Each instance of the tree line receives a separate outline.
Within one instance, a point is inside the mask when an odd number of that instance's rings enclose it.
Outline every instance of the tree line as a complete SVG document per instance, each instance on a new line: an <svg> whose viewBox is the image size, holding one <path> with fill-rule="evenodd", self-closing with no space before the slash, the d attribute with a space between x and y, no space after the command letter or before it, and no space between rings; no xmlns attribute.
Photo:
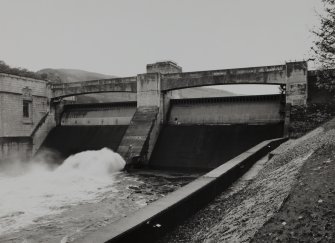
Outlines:
<svg viewBox="0 0 335 243"><path fill-rule="evenodd" d="M319 15L320 19L320 27L317 29L312 31L316 37L316 39L314 42L314 46L311 48L313 53L313 59L315 60L319 70L320 70L318 77L317 84L320 87L327 89L331 91L335 91L335 0L322 0L324 4L324 13Z"/></svg>
<svg viewBox="0 0 335 243"><path fill-rule="evenodd" d="M0 73L4 73L14 75L31 78L37 79L46 80L48 79L48 75L44 73L42 74L37 73L20 67L11 67L3 61L0 60Z"/></svg>

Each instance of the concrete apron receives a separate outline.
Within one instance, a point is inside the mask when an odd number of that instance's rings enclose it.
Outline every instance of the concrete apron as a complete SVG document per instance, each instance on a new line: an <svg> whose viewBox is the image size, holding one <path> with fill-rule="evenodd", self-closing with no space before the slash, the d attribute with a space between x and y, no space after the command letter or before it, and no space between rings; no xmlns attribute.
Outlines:
<svg viewBox="0 0 335 243"><path fill-rule="evenodd" d="M283 142L287 140L286 138L280 138L278 139L266 140L220 166L183 187L152 203L136 212L98 230L82 238L75 241L79 243L90 242L119 242L152 242L174 227L178 223L185 219L207 204L212 200L220 193L228 187L237 179L242 175L257 161L263 157L272 150L279 146Z"/></svg>

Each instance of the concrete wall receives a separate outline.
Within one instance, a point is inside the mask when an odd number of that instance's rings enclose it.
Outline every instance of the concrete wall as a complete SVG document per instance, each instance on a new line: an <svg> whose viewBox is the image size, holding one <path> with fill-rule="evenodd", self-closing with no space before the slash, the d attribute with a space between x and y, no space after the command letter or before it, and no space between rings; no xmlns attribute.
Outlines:
<svg viewBox="0 0 335 243"><path fill-rule="evenodd" d="M141 74L137 76L137 105L138 107L145 106L158 106L158 108L161 104L161 83L160 74L158 73L152 73L148 74Z"/></svg>
<svg viewBox="0 0 335 243"><path fill-rule="evenodd" d="M46 117L42 118L39 125L35 129L31 136L32 142L32 155L34 155L38 150L39 149L49 133L56 125L55 120L54 113L50 112L51 113L46 114Z"/></svg>
<svg viewBox="0 0 335 243"><path fill-rule="evenodd" d="M229 125L165 125L162 129L156 145L149 163L150 167L160 169L164 168L169 169L206 170L211 168L215 168L220 165L258 143L267 139L282 137L283 133L283 123L255 125L238 125L240 124Z"/></svg>
<svg viewBox="0 0 335 243"><path fill-rule="evenodd" d="M171 100L171 108L167 123L174 124L184 124L182 125L191 124L250 124L277 123L283 121L284 117L281 111L285 111L279 95L271 95L269 96L228 97L216 98L205 98L193 99Z"/></svg>
<svg viewBox="0 0 335 243"><path fill-rule="evenodd" d="M44 81L4 74L0 74L0 137L9 136L30 136L34 128L40 120L49 110L49 105L47 95L47 83ZM23 102L25 101L29 102L29 118L23 116Z"/></svg>
<svg viewBox="0 0 335 243"><path fill-rule="evenodd" d="M291 103L293 106L298 105L307 105L308 93L307 76L308 72L307 67L307 63L305 62L290 62L286 64L287 73L286 92L286 101L287 103Z"/></svg>
<svg viewBox="0 0 335 243"><path fill-rule="evenodd" d="M146 68L147 69L147 73L159 73L163 74L174 73L180 73L182 72L182 68L181 67L177 65L177 63L170 61L163 61L161 62L157 62L152 64L148 64Z"/></svg>
<svg viewBox="0 0 335 243"><path fill-rule="evenodd" d="M0 161L11 160L26 160L30 158L32 153L32 141L30 137L3 137L1 138L0 139Z"/></svg>
<svg viewBox="0 0 335 243"><path fill-rule="evenodd" d="M38 148L45 138L47 134L55 124L53 113L50 110L49 98L50 90L46 81L39 80L12 75L4 74L0 74L0 145L1 149L0 154L0 160L4 160L15 157L22 159L28 159ZM28 104L28 117L24 116L23 107L24 102Z"/></svg>
<svg viewBox="0 0 335 243"><path fill-rule="evenodd" d="M81 106L75 105L71 105L65 106L64 111L61 118L61 126L83 125L87 126L92 125L129 125L132 118L136 110L136 102L132 102L130 103L125 103L117 104L119 103L109 104L94 104Z"/></svg>

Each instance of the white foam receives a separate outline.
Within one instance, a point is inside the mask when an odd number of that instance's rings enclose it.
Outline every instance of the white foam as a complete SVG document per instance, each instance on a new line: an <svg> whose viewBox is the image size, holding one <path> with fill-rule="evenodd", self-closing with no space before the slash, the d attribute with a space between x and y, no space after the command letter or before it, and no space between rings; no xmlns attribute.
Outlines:
<svg viewBox="0 0 335 243"><path fill-rule="evenodd" d="M62 165L57 168L53 168L43 163L37 162L20 163L25 169L18 174L13 174L12 171L21 167L19 162L13 162L13 167L8 167L0 172L0 234L11 232L28 225L32 223L40 217L61 212L64 206L73 205L83 201L92 201L104 192L113 190L112 186L114 178L113 174L123 168L125 163L121 156L106 148L96 151L86 151L74 155L65 160Z"/></svg>

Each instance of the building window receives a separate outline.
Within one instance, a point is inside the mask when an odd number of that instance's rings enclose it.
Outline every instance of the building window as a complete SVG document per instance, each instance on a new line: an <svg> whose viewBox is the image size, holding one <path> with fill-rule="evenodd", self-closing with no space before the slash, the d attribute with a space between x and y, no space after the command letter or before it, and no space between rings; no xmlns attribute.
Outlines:
<svg viewBox="0 0 335 243"><path fill-rule="evenodd" d="M29 118L29 101L23 101L23 117L25 118Z"/></svg>

